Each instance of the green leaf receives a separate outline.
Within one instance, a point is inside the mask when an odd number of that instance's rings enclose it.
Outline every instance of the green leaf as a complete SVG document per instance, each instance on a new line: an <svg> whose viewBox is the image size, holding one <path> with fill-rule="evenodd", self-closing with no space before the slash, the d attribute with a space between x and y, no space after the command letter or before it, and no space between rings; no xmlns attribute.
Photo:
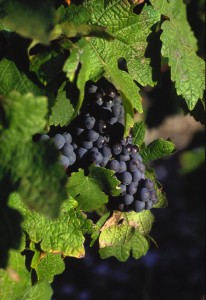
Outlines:
<svg viewBox="0 0 206 300"><path fill-rule="evenodd" d="M55 80L57 80L58 76L61 74L64 61L64 57L63 53L59 53L55 50L51 48L48 48L44 49L35 55L30 56L30 71L35 73L40 81L41 83L45 85L50 84Z"/></svg>
<svg viewBox="0 0 206 300"><path fill-rule="evenodd" d="M143 144L146 130L145 123L142 121L140 121L135 123L132 129L133 141L134 144L139 146L139 147Z"/></svg>
<svg viewBox="0 0 206 300"><path fill-rule="evenodd" d="M169 20L164 21L161 27L163 31L161 37L162 43L162 49L161 51L163 56L168 58L168 62L171 69L171 78L175 83L176 91L178 95L182 95L188 106L189 110L193 110L198 100L203 98L203 94L205 87L205 62L196 54L197 48L197 42L187 20L186 11L186 5L181 1L177 0L168 2L163 0L152 0L151 2L162 14L168 16Z"/></svg>
<svg viewBox="0 0 206 300"><path fill-rule="evenodd" d="M0 90L0 94L2 95L6 95L12 91L12 90L16 90L22 94L29 93L27 92L32 93L35 95L45 95L45 91L41 89L28 78L26 74L18 69L14 62L5 58L2 58L0 62L0 83L1 81Z"/></svg>
<svg viewBox="0 0 206 300"><path fill-rule="evenodd" d="M0 299L3 300L7 300L9 299L14 300L18 300L23 299L25 291L31 284L30 281L30 274L26 268L25 263L25 257L21 255L19 251L14 250L10 250L9 253L9 258L8 265L6 269L0 269Z"/></svg>
<svg viewBox="0 0 206 300"><path fill-rule="evenodd" d="M47 112L47 97L35 97L33 94L29 93L25 95L21 95L21 94L15 91L11 93L5 98L1 99L2 104L7 122L7 127L8 127L7 131L9 131L9 135L15 134L18 135L18 139L22 139L25 143L26 142L31 139L32 135L36 133L42 129L46 124L46 119L45 119Z"/></svg>
<svg viewBox="0 0 206 300"><path fill-rule="evenodd" d="M44 280L50 283L52 283L54 279L54 276L60 274L64 271L65 267L65 266L64 262L61 256L61 254L55 254L49 253L45 255L44 253L43 258L40 252L36 252L33 257L31 266L36 272L38 279L38 281L42 281Z"/></svg>
<svg viewBox="0 0 206 300"><path fill-rule="evenodd" d="M111 256L115 256L119 261L126 261L129 257L131 251L133 258L137 259L146 254L149 248L148 235L151 229L154 218L150 211L144 211L140 213L131 212L127 212L123 213L115 210L111 218L107 220L103 227L101 228L101 232L99 237L99 241L100 253L101 258L107 258Z"/></svg>
<svg viewBox="0 0 206 300"><path fill-rule="evenodd" d="M85 251L83 244L85 239L83 234L87 233L92 232L92 226L91 221L87 220L85 215L83 213L76 209L77 203L71 199L63 203L60 210L59 217L54 220L50 220L46 218L40 214L36 212L32 212L28 210L21 200L18 194L13 194L9 201L9 205L13 208L17 209L23 216L24 218L22 225L23 230L25 231L27 235L29 240L34 243L40 243L40 247L46 254L50 253L57 254L61 254L64 256L71 256L75 257L80 258L84 257Z"/></svg>
<svg viewBox="0 0 206 300"><path fill-rule="evenodd" d="M23 297L18 300L50 300L53 294L53 291L51 285L46 281L43 281L39 282L33 286L24 291Z"/></svg>
<svg viewBox="0 0 206 300"><path fill-rule="evenodd" d="M154 85L152 78L152 72L149 59L145 58L145 51L147 47L147 41L146 37L151 33L151 27L159 21L159 13L154 10L151 6L144 6L141 15L136 15L132 12L133 6L127 1L101 2L91 0L82 5L85 9L90 11L90 20L86 21L90 24L98 24L107 28L107 32L113 35L114 39L110 41L99 38L82 38L77 44L77 48L73 49L74 53L71 58L69 57L64 66L64 70L69 78L74 78L74 73L76 70L78 60L81 64L77 81L77 85L80 90L79 108L83 100L85 81L90 80L97 81L100 77L104 76L112 82L122 95L126 102L131 103L128 105L125 104L126 112L127 128L132 125L133 111L130 109L133 108L142 113L141 97L138 92L138 88L134 81L135 80L142 85ZM127 62L128 72L122 71L118 68L118 62L120 58L124 58ZM67 13L68 21L79 23L78 16Z"/></svg>
<svg viewBox="0 0 206 300"><path fill-rule="evenodd" d="M1 14L0 18L0 22L12 30L27 38L35 39L43 43L47 44L49 41L49 34L54 25L54 8L52 4L52 1L48 0L43 1L39 0L33 1L8 0L6 1L1 1L0 6Z"/></svg>
<svg viewBox="0 0 206 300"><path fill-rule="evenodd" d="M21 195L23 200L30 208L41 212L50 217L57 217L59 208L62 201L66 199L66 192L65 185L68 179L63 168L59 163L59 153L54 145L52 141L48 141L36 143L32 142L32 135L41 130L46 125L45 115L47 112L47 102L45 97L35 97L31 94L21 95L17 92L13 92L7 97L2 99L2 103L6 128L0 137L0 180L3 180L1 184L5 191L3 195L5 203L10 192L17 189ZM2 185L6 178L6 185Z"/></svg>
<svg viewBox="0 0 206 300"><path fill-rule="evenodd" d="M173 152L174 148L174 144L172 142L163 140L162 138L156 140L151 143L146 147L140 150L140 153L145 163L151 160L155 160L160 158L165 157L169 155Z"/></svg>
<svg viewBox="0 0 206 300"><path fill-rule="evenodd" d="M0 268L0 299L3 300L50 300L53 293L52 289L49 283L45 281L41 281L33 286L31 284L31 275L28 271L25 265L25 257L21 255L18 251L11 250L9 254L9 264L6 270Z"/></svg>
<svg viewBox="0 0 206 300"><path fill-rule="evenodd" d="M118 188L118 186L120 183L120 181L114 176L115 172L111 170L104 168L94 166L96 165L91 165L89 168L89 177L94 180L95 180L98 185L100 186L103 191L109 195L116 196L120 195L120 188Z"/></svg>
<svg viewBox="0 0 206 300"><path fill-rule="evenodd" d="M95 180L92 175L86 176L84 174L84 170L80 169L78 170L80 171L72 173L68 183L68 191L69 195L70 195L77 200L79 209L85 211L91 211L100 208L103 204L108 202L108 197L102 190L101 184L96 181L96 177Z"/></svg>
<svg viewBox="0 0 206 300"><path fill-rule="evenodd" d="M55 103L51 110L50 120L49 121L50 125L52 125L59 126L57 125L63 126L67 125L71 120L74 114L74 108L67 95L67 92L66 85L64 82L60 88L59 88Z"/></svg>

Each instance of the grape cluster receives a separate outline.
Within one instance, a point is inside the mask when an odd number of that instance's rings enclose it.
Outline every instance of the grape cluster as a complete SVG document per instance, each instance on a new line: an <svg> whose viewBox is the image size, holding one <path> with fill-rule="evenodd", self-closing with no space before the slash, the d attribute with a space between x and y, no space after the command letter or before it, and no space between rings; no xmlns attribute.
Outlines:
<svg viewBox="0 0 206 300"><path fill-rule="evenodd" d="M68 128L68 132L61 133L56 134L53 138L54 143L61 152L60 163L67 169L70 167L77 169L81 167L87 170L89 165L93 163L97 166L104 167L113 170L117 178L121 183L120 185L121 193L119 197L111 197L109 205L114 209L125 211L134 210L138 213L144 209L151 209L153 205L157 202L157 197L153 181L145 178L145 168L137 146L132 144L132 136L128 136L127 138L123 138L124 128L124 109L121 97L114 89L110 89L104 90L93 85L89 88L88 101L84 105L78 115ZM40 139L44 140L50 137L44 134Z"/></svg>

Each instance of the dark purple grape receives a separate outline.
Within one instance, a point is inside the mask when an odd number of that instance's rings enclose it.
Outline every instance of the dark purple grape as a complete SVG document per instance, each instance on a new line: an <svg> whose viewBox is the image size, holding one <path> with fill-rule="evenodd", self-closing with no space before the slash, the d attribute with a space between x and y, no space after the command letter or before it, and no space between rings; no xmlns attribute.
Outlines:
<svg viewBox="0 0 206 300"><path fill-rule="evenodd" d="M109 97L114 98L116 96L116 92L112 89L108 89L106 92L106 93Z"/></svg>
<svg viewBox="0 0 206 300"><path fill-rule="evenodd" d="M102 148L105 144L105 138L104 137L100 135L95 143L95 146L97 146L97 148Z"/></svg>
<svg viewBox="0 0 206 300"><path fill-rule="evenodd" d="M130 156L128 155L124 155L120 154L118 157L119 160L122 161L129 161L130 160Z"/></svg>
<svg viewBox="0 0 206 300"><path fill-rule="evenodd" d="M76 143L72 143L73 148L74 150L78 148L77 144Z"/></svg>
<svg viewBox="0 0 206 300"><path fill-rule="evenodd" d="M71 144L72 142L72 137L70 133L66 132L65 133L64 131L63 136L65 140L65 143L67 143Z"/></svg>
<svg viewBox="0 0 206 300"><path fill-rule="evenodd" d="M124 195L126 192L126 185L121 184L120 186L121 190L121 194Z"/></svg>
<svg viewBox="0 0 206 300"><path fill-rule="evenodd" d="M145 173L145 171L146 169L144 164L142 163L140 164L139 164L138 168L141 173Z"/></svg>
<svg viewBox="0 0 206 300"><path fill-rule="evenodd" d="M93 142L89 141L82 141L82 144L83 148L87 149L91 149L93 146Z"/></svg>
<svg viewBox="0 0 206 300"><path fill-rule="evenodd" d="M117 123L121 124L123 127L125 124L125 122L124 117L119 117L117 121Z"/></svg>
<svg viewBox="0 0 206 300"><path fill-rule="evenodd" d="M119 166L119 170L118 173L121 173L127 171L127 166L125 162L124 161L120 161L119 164L120 168Z"/></svg>
<svg viewBox="0 0 206 300"><path fill-rule="evenodd" d="M109 122L111 123L109 124L113 124L112 125L116 123L118 120L118 118L116 117L112 117L113 118L110 118Z"/></svg>
<svg viewBox="0 0 206 300"><path fill-rule="evenodd" d="M145 202L145 208L146 210L150 210L153 206L153 201L149 200L151 201Z"/></svg>
<svg viewBox="0 0 206 300"><path fill-rule="evenodd" d="M115 96L113 101L115 105L116 104L122 104L122 100L120 96L118 95L116 96Z"/></svg>
<svg viewBox="0 0 206 300"><path fill-rule="evenodd" d="M153 201L154 204L158 202L158 199L157 194L155 190L151 191L150 190L151 199L149 200Z"/></svg>
<svg viewBox="0 0 206 300"><path fill-rule="evenodd" d="M122 145L119 143L117 143L112 146L112 151L114 155L117 155L121 153L122 149Z"/></svg>
<svg viewBox="0 0 206 300"><path fill-rule="evenodd" d="M54 137L54 143L57 148L57 149L61 149L64 145L65 144L65 140L63 136L64 135L58 134L57 133Z"/></svg>
<svg viewBox="0 0 206 300"><path fill-rule="evenodd" d="M134 159L133 159L128 163L128 167L129 171L134 172L138 170L139 165L139 161L138 161Z"/></svg>
<svg viewBox="0 0 206 300"><path fill-rule="evenodd" d="M70 154L72 155L69 156L69 160L71 166L72 165L75 163L76 159L76 154L74 152Z"/></svg>
<svg viewBox="0 0 206 300"><path fill-rule="evenodd" d="M104 145L101 150L102 155L105 157L111 157L112 154L111 151L110 147L108 145Z"/></svg>
<svg viewBox="0 0 206 300"><path fill-rule="evenodd" d="M115 117L120 117L122 115L123 111L123 106L121 105L116 103L116 104L113 105L112 110Z"/></svg>
<svg viewBox="0 0 206 300"><path fill-rule="evenodd" d="M99 135L99 133L91 129L92 130L88 130L86 134L86 139L87 137L88 141L94 142L98 139Z"/></svg>
<svg viewBox="0 0 206 300"><path fill-rule="evenodd" d="M63 154L68 157L72 154L71 153L75 152L74 151L74 149L72 145L68 143L66 143L63 147Z"/></svg>
<svg viewBox="0 0 206 300"><path fill-rule="evenodd" d="M103 159L100 165L102 166L100 167L106 167L106 166L110 159L109 157L104 157L103 155Z"/></svg>
<svg viewBox="0 0 206 300"><path fill-rule="evenodd" d="M132 145L132 151L130 152L134 153L138 153L139 151L139 150L138 146L134 145Z"/></svg>
<svg viewBox="0 0 206 300"><path fill-rule="evenodd" d="M137 212L141 212L144 208L145 210L145 202L139 201L140 200L135 200L134 203L134 210Z"/></svg>
<svg viewBox="0 0 206 300"><path fill-rule="evenodd" d="M88 89L89 93L96 93L96 90L97 92L98 87L94 85L93 85Z"/></svg>
<svg viewBox="0 0 206 300"><path fill-rule="evenodd" d="M122 184L127 185L129 185L132 181L132 177L131 173L130 173L126 171L126 172L121 173Z"/></svg>
<svg viewBox="0 0 206 300"><path fill-rule="evenodd" d="M113 100L110 99L106 101L105 104L107 108L111 108L113 105Z"/></svg>
<svg viewBox="0 0 206 300"><path fill-rule="evenodd" d="M118 207L119 211L122 211L123 213L125 206L123 203L120 203Z"/></svg>
<svg viewBox="0 0 206 300"><path fill-rule="evenodd" d="M97 147L93 147L89 150L92 152L99 152L99 149Z"/></svg>
<svg viewBox="0 0 206 300"><path fill-rule="evenodd" d="M150 191L146 188L141 188L139 192L139 196L141 201L145 202L150 200L151 198Z"/></svg>
<svg viewBox="0 0 206 300"><path fill-rule="evenodd" d="M135 200L134 199L133 195L127 194L126 193L123 197L123 200L124 204L128 205L133 204L131 203Z"/></svg>
<svg viewBox="0 0 206 300"><path fill-rule="evenodd" d="M108 169L110 169L116 172L114 173L116 173L119 171L120 165L118 161L114 159L110 161L109 162L107 166L110 168Z"/></svg>
<svg viewBox="0 0 206 300"><path fill-rule="evenodd" d="M128 192L130 195L134 195L137 191L137 184L135 182L131 182L128 187Z"/></svg>
<svg viewBox="0 0 206 300"><path fill-rule="evenodd" d="M154 190L154 182L150 179L146 179L144 182L144 187L148 189L150 191Z"/></svg>
<svg viewBox="0 0 206 300"><path fill-rule="evenodd" d="M103 161L103 157L101 153L96 151L92 151L91 154L92 163L93 161L94 163L99 165Z"/></svg>
<svg viewBox="0 0 206 300"><path fill-rule="evenodd" d="M84 129L79 127L76 127L74 130L75 135L79 136L83 133Z"/></svg>
<svg viewBox="0 0 206 300"><path fill-rule="evenodd" d="M124 146L128 143L127 142L126 138L122 139L120 140L122 141L120 141L123 146Z"/></svg>
<svg viewBox="0 0 206 300"><path fill-rule="evenodd" d="M96 121L94 117L92 116L87 116L85 119L84 126L85 124L86 129L92 129L93 128Z"/></svg>
<svg viewBox="0 0 206 300"><path fill-rule="evenodd" d="M126 155L130 154L132 151L132 145L131 144L127 144L124 148L123 146L123 153Z"/></svg>
<svg viewBox="0 0 206 300"><path fill-rule="evenodd" d="M47 134L43 134L42 136L41 134L40 141L42 141L49 140L50 138Z"/></svg>
<svg viewBox="0 0 206 300"><path fill-rule="evenodd" d="M78 157L79 159L83 158L83 157L87 152L88 150L82 147L80 147L80 149L79 147L77 151Z"/></svg>
<svg viewBox="0 0 206 300"><path fill-rule="evenodd" d="M107 125L105 121L103 120L99 120L98 124L97 125L97 129L100 134L104 134L107 128Z"/></svg>
<svg viewBox="0 0 206 300"><path fill-rule="evenodd" d="M138 170L136 172L135 170L132 174L132 180L133 182L137 182L141 180L142 176L141 172Z"/></svg>
<svg viewBox="0 0 206 300"><path fill-rule="evenodd" d="M69 158L67 156L61 155L60 154L59 160L60 164L65 168L67 168L70 164Z"/></svg>

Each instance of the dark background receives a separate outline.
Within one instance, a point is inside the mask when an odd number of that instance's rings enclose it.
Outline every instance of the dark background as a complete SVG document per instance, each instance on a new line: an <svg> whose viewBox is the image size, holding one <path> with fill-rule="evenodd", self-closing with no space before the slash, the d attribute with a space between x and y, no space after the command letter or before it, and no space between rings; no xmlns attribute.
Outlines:
<svg viewBox="0 0 206 300"><path fill-rule="evenodd" d="M204 279L204 238L205 168L204 163L190 173L182 175L180 159L185 150L192 150L199 147L205 147L204 126L200 125L205 121L201 103L199 103L193 113L194 117L185 131L184 124L189 119L184 116L186 109L183 105L178 103L179 99L172 96L172 85L169 79L169 69L162 76L162 88L155 88L150 91L143 90L145 111L145 119L148 126L148 137L152 139L150 129L156 129L156 135L162 138L162 133L169 132L175 139L177 148L175 154L168 158L155 161L152 165L155 169L157 177L162 184L168 200L168 207L161 209L152 209L156 219L151 234L158 244L158 248L152 244L150 249L146 256L138 260L131 258L124 263L118 262L114 257L103 261L99 257L97 247L89 248L89 241L86 241L86 257L82 259L69 258L65 260L66 264L66 269L63 274L56 276L52 286L54 290L53 300L65 299L78 300L172 300L205 300ZM198 40L199 50L198 54L204 58L205 51L204 44L204 5L205 1L186 1L188 5L188 18ZM182 137L187 141L183 143ZM168 119L173 121L168 123Z"/></svg>

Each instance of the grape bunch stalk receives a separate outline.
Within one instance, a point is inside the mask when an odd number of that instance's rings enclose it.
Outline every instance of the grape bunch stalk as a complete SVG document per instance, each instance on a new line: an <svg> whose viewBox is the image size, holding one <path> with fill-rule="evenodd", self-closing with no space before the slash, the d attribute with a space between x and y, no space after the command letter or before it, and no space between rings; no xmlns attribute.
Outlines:
<svg viewBox="0 0 206 300"><path fill-rule="evenodd" d="M60 162L66 170L78 170L78 168L84 168L86 171L93 162L97 166L106 168L114 171L116 177L121 183L119 186L121 192L119 197L110 197L109 206L113 209L124 211L128 211L132 210L139 212L145 209L150 210L158 200L155 188L154 183L151 179L145 178L145 166L141 157L138 146L133 144L131 135L123 139L125 122L124 117L124 108L122 99L115 89L111 88L105 89L92 85L88 90L88 96L89 100L83 106L80 113L71 123L65 132L56 134L53 138L54 143L61 153L60 158ZM49 135L41 135L41 140L50 139Z"/></svg>

